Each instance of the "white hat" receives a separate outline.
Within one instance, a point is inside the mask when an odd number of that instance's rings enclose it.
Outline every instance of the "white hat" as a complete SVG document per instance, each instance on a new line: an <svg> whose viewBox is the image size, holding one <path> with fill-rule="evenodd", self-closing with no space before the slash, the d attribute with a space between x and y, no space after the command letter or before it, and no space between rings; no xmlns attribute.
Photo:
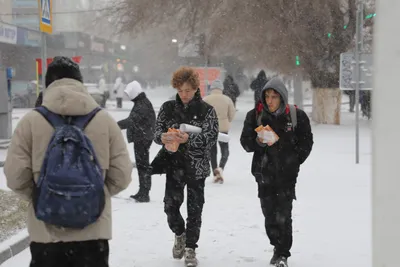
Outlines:
<svg viewBox="0 0 400 267"><path fill-rule="evenodd" d="M223 84L220 80L216 79L218 80L214 80L211 84L210 90L217 89L223 90Z"/></svg>
<svg viewBox="0 0 400 267"><path fill-rule="evenodd" d="M132 81L134 82L129 83L126 87L124 91L125 93L129 98L131 100L135 99L139 94L143 92L141 85L136 81Z"/></svg>

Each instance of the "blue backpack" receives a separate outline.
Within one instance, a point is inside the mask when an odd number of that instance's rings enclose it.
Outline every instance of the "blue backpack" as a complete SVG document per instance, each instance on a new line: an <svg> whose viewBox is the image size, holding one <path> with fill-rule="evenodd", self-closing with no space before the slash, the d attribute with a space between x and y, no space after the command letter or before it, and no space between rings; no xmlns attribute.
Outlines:
<svg viewBox="0 0 400 267"><path fill-rule="evenodd" d="M38 182L34 191L34 206L36 217L43 222L60 227L78 229L82 229L95 222L101 215L105 205L104 182L101 167L96 156L91 142L83 131L87 125L91 120L101 109L97 108L85 116L63 117L50 111L46 108L42 106L35 109L38 112L53 126L55 130L47 149L41 170Z"/></svg>

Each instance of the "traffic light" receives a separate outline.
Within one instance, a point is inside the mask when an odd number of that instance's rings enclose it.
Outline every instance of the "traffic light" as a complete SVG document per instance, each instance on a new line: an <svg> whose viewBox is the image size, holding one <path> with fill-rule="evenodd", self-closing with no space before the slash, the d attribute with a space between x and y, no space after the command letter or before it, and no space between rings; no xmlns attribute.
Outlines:
<svg viewBox="0 0 400 267"><path fill-rule="evenodd" d="M366 19L370 19L376 16L376 13L370 13L372 14L368 14L365 18Z"/></svg>
<svg viewBox="0 0 400 267"><path fill-rule="evenodd" d="M300 66L300 63L299 56L296 56L296 66Z"/></svg>
<svg viewBox="0 0 400 267"><path fill-rule="evenodd" d="M330 33L328 33L328 38L331 38L332 34Z"/></svg>

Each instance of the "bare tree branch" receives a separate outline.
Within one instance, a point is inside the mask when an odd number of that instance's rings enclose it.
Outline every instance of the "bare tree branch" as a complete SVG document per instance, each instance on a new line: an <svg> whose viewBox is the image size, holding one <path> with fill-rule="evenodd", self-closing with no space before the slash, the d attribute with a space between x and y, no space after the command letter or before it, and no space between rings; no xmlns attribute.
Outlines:
<svg viewBox="0 0 400 267"><path fill-rule="evenodd" d="M107 16L111 17L119 32L143 32L148 29L162 25L171 25L179 35L190 36L206 33L207 51L212 54L237 55L249 64L257 64L262 62L271 69L287 73L301 70L305 75L310 77L314 87L334 88L338 87L339 77L339 61L340 53L347 51L350 47L355 34L356 0L254 0L250 1L236 0L126 0L113 0L107 11ZM295 66L295 56L300 56L301 67Z"/></svg>

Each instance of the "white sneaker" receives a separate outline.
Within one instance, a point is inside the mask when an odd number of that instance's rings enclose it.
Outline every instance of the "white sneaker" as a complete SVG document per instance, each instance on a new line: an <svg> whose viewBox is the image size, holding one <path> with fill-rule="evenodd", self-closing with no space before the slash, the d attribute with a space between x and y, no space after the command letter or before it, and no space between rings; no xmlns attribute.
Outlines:
<svg viewBox="0 0 400 267"><path fill-rule="evenodd" d="M175 259L182 259L184 255L186 244L186 235L184 232L183 234L179 236L175 235L175 239L173 249L172 251L174 260Z"/></svg>
<svg viewBox="0 0 400 267"><path fill-rule="evenodd" d="M185 265L188 267L196 267L198 264L198 259L197 261L195 250L191 248L185 248L184 255L185 261Z"/></svg>

